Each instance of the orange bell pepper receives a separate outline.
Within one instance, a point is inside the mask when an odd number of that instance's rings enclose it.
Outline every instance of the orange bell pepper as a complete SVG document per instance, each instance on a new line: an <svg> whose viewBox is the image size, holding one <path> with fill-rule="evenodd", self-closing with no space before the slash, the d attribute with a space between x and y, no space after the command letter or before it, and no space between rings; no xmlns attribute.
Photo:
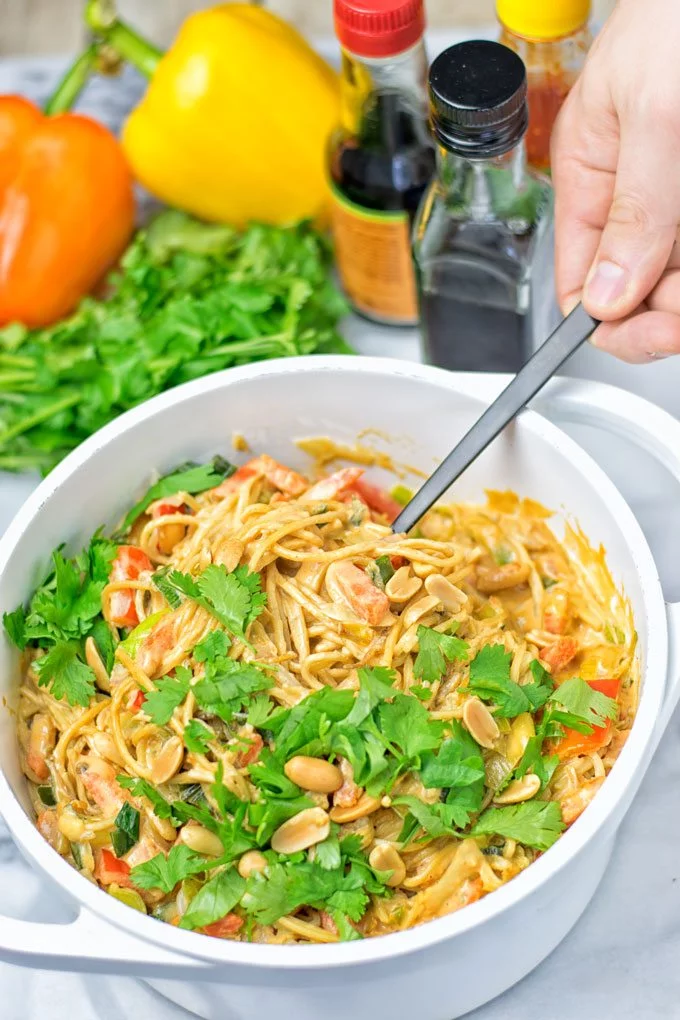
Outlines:
<svg viewBox="0 0 680 1020"><path fill-rule="evenodd" d="M611 719L607 721L604 727L593 727L591 734L583 734L573 729L565 728L565 735L559 740L555 742L553 750L561 759L569 758L580 755L592 754L600 750L609 740L613 724ZM590 687L615 700L619 698L620 680L613 678L587 680Z"/></svg>
<svg viewBox="0 0 680 1020"><path fill-rule="evenodd" d="M124 156L114 136L104 126L87 117L67 112L48 117L29 100L17 95L1 95L0 100L0 326L17 320L32 328L49 324L67 315L117 261L129 241L134 225L134 199L132 179Z"/></svg>

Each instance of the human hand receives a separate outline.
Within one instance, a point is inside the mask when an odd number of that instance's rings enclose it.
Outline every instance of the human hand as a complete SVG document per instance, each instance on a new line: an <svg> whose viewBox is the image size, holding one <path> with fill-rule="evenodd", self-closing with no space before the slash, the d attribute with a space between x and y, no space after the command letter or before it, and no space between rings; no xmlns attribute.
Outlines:
<svg viewBox="0 0 680 1020"><path fill-rule="evenodd" d="M553 137L552 164L556 198L556 269L558 296L563 311L569 311L582 296L587 311L601 321L592 342L629 362L640 363L680 352L680 156L680 4L675 0L621 0L593 46L582 75L564 105Z"/></svg>

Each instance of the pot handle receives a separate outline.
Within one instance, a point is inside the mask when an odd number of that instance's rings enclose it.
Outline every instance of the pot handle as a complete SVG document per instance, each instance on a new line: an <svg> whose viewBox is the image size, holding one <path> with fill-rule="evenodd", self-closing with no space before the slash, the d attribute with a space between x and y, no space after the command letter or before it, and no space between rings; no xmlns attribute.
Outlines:
<svg viewBox="0 0 680 1020"><path fill-rule="evenodd" d="M189 956L178 954L151 942L139 938L100 919L82 907L77 916L68 923L41 923L0 916L0 960L14 965L51 970L105 974L124 974L136 977L167 977L169 972L179 976L206 980L212 968L210 964Z"/></svg>
<svg viewBox="0 0 680 1020"><path fill-rule="evenodd" d="M680 482L680 422L667 412L641 397L614 386L589 381L586 386L574 387L569 379L555 379L547 386L531 406L557 424L565 422L588 425L608 431L630 441L656 459ZM680 602L666 604L669 638L669 666L666 694L659 721L659 734L664 731L680 698Z"/></svg>

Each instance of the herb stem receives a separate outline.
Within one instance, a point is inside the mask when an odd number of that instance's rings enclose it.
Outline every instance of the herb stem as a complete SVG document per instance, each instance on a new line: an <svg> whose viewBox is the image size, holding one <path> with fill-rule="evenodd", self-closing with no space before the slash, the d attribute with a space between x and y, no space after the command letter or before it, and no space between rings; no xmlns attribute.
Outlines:
<svg viewBox="0 0 680 1020"><path fill-rule="evenodd" d="M0 447L9 440L28 431L32 428L76 404L80 398L77 394L72 394L46 407L42 408L0 433Z"/></svg>

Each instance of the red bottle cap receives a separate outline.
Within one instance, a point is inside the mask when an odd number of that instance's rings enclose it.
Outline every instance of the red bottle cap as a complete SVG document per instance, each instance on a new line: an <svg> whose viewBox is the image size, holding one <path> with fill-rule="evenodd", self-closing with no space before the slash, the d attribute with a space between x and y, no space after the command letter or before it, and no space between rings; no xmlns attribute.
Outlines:
<svg viewBox="0 0 680 1020"><path fill-rule="evenodd" d="M394 56L410 48L419 41L425 30L423 0L334 0L334 17L336 34L343 48L360 57L377 58Z"/></svg>

